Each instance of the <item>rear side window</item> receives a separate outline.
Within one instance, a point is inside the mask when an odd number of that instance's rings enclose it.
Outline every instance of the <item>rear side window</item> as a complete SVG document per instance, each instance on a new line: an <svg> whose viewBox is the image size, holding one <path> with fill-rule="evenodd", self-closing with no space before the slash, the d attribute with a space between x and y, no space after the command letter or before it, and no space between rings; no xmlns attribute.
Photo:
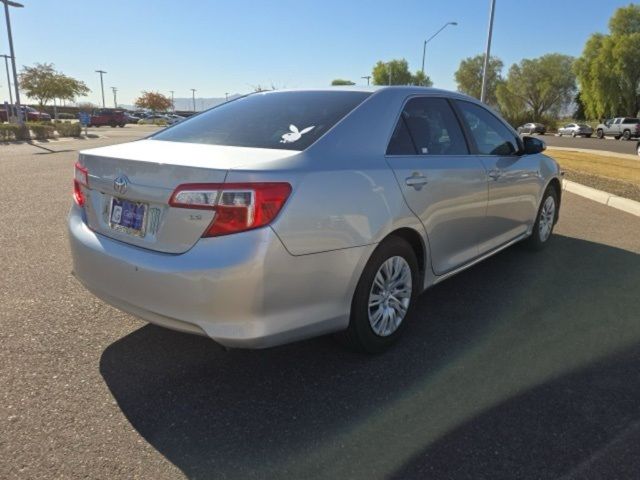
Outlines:
<svg viewBox="0 0 640 480"><path fill-rule="evenodd" d="M484 108L472 103L464 101L456 101L459 107L475 141L479 154L486 155L508 155L515 154L519 149L517 139L508 127L494 115Z"/></svg>
<svg viewBox="0 0 640 480"><path fill-rule="evenodd" d="M636 124L640 123L640 119L636 118L627 118L622 122L625 124Z"/></svg>
<svg viewBox="0 0 640 480"><path fill-rule="evenodd" d="M387 150L388 155L465 155L469 153L465 139L457 119L447 100L443 98L420 97L411 99L407 102L398 121Z"/></svg>
<svg viewBox="0 0 640 480"><path fill-rule="evenodd" d="M369 96L370 92L332 91L304 91L302 92L278 92L256 93L221 105L196 116L185 120L153 136L153 139L178 142L276 149L303 150L308 147Z"/></svg>

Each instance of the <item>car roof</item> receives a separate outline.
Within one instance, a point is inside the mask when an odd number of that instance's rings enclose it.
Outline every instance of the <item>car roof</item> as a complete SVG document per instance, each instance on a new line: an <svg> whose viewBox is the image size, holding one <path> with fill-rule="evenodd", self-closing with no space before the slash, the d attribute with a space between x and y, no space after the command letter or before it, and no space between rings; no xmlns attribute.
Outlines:
<svg viewBox="0 0 640 480"><path fill-rule="evenodd" d="M256 93L270 94L274 93L291 92L323 92L346 91L356 92L375 93L386 91L404 92L407 94L441 94L447 96L473 100L477 102L478 100L459 92L429 87L406 85L394 85L392 86L335 86L311 88L295 88L272 90L268 90Z"/></svg>

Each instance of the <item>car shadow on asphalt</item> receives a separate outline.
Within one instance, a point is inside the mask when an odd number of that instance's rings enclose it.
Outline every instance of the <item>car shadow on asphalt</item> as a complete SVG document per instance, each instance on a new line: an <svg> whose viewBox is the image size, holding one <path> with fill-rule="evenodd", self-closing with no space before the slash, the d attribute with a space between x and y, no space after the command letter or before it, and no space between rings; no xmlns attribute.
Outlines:
<svg viewBox="0 0 640 480"><path fill-rule="evenodd" d="M592 242L556 235L546 251L534 254L517 245L422 294L401 343L384 355L368 356L345 351L328 336L262 351L223 350L207 339L147 325L110 345L102 354L100 372L126 418L142 437L190 478L517 478L554 478L577 469L640 420L640 378L640 304L640 254Z"/></svg>

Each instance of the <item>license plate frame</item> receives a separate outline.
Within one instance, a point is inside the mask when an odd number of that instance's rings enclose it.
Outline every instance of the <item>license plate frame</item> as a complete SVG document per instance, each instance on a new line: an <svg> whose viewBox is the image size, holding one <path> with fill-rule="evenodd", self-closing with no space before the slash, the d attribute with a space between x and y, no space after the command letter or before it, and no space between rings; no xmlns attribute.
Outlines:
<svg viewBox="0 0 640 480"><path fill-rule="evenodd" d="M113 196L110 200L108 223L111 229L123 233L143 238L146 233L147 220L149 209L149 204L145 202L141 202L133 201ZM142 218L140 218L139 211L142 207Z"/></svg>

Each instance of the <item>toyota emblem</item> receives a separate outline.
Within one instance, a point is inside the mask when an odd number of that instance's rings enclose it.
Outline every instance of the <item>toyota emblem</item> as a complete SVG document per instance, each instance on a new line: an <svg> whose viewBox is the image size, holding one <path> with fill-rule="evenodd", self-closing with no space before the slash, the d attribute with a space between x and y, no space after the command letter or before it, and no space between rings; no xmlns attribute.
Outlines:
<svg viewBox="0 0 640 480"><path fill-rule="evenodd" d="M117 193L124 194L127 190L129 182L128 177L127 179L126 175L121 175L114 180L114 189Z"/></svg>

